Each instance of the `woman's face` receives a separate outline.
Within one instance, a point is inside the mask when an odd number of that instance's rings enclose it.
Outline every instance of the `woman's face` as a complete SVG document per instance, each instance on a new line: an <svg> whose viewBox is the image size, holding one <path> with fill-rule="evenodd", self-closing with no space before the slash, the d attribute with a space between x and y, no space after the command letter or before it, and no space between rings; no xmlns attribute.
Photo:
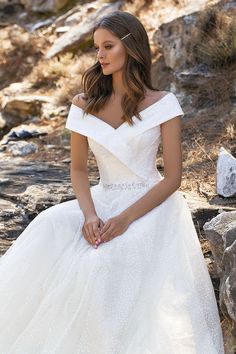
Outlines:
<svg viewBox="0 0 236 354"><path fill-rule="evenodd" d="M104 75L109 75L121 70L121 72L125 62L126 56L126 51L123 45L121 40L115 36L108 30L102 28L98 28L94 33L94 47L97 52L97 58L101 65L102 70ZM108 63L108 65L102 65L102 63Z"/></svg>

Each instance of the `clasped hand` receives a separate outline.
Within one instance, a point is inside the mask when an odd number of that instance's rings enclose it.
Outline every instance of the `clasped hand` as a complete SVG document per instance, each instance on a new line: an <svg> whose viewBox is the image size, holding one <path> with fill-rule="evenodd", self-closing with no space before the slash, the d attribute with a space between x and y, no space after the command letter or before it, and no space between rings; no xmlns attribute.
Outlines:
<svg viewBox="0 0 236 354"><path fill-rule="evenodd" d="M84 237L91 245L97 248L100 243L107 242L120 235L127 230L130 223L127 217L121 214L117 215L117 216L109 218L105 223L96 215L85 218L85 221L82 230Z"/></svg>

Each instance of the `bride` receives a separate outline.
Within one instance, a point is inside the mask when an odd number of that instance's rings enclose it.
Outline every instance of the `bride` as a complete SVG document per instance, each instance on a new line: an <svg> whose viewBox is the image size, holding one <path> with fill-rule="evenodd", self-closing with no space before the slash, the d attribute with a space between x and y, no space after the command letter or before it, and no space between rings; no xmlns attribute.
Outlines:
<svg viewBox="0 0 236 354"><path fill-rule="evenodd" d="M97 58L96 63L85 72L82 79L83 92L73 97L65 127L71 131L71 179L76 198L53 206L41 212L24 230L0 260L0 354L224 354L224 348L219 314L212 284L187 202L179 190L182 174L181 131L181 118L184 113L174 93L154 89L151 82L151 53L147 33L139 20L128 12L116 11L99 20L94 24L93 37ZM94 154L99 168L100 181L97 185L90 187L87 165L89 147ZM156 155L161 141L163 145L164 177L156 168Z"/></svg>

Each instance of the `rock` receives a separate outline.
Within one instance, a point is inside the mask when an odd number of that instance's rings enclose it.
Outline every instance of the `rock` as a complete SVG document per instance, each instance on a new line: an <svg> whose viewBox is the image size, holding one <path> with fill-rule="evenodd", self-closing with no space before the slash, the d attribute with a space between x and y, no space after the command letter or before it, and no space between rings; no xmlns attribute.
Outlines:
<svg viewBox="0 0 236 354"><path fill-rule="evenodd" d="M0 210L0 223L4 224L4 230L0 228L0 238L16 238L23 229L38 213L46 208L58 203L75 198L70 178L69 169L63 162L50 164L49 163L25 161L20 157L11 157L8 161L1 160L0 181L0 199L2 203L2 215ZM3 211L10 210L11 207L11 212L3 213ZM7 204L8 209L5 208Z"/></svg>
<svg viewBox="0 0 236 354"><path fill-rule="evenodd" d="M2 102L2 112L0 112L0 129L6 127L9 131L9 129L22 123L29 119L35 119L39 118L40 120L44 119L50 119L56 116L66 116L68 113L68 106L59 106L54 98L44 95L33 95L28 93L32 90L32 83L28 82L23 82L21 83L17 82L13 83L2 90L3 99Z"/></svg>
<svg viewBox="0 0 236 354"><path fill-rule="evenodd" d="M49 103L45 103L42 107L41 119L45 119L50 120L55 117L58 116L63 117L67 117L68 113L68 105L62 106L55 106L55 104Z"/></svg>
<svg viewBox="0 0 236 354"><path fill-rule="evenodd" d="M227 310L227 314L225 311L225 315L229 315L231 319L232 319L236 322L236 240L236 219L228 226L230 229L229 234L229 238L234 239L230 245L225 250L223 258L223 262L225 269L224 277L222 279L222 285L221 289L222 293L221 296L221 300L224 304Z"/></svg>
<svg viewBox="0 0 236 354"><path fill-rule="evenodd" d="M15 211L16 207L16 205L15 204L11 202L0 198L0 212L2 217L3 213L9 213L9 212L11 213Z"/></svg>
<svg viewBox="0 0 236 354"><path fill-rule="evenodd" d="M179 19L179 18L167 23L163 23L155 33L154 36L154 40L157 44L158 48L162 53L165 60L166 66L174 70L178 70L186 68L187 54L187 49L186 45L192 37L193 33L193 28L196 21L196 15L188 15L188 21L184 22L183 18Z"/></svg>
<svg viewBox="0 0 236 354"><path fill-rule="evenodd" d="M22 229L22 227L25 227L27 223L27 219L25 215L24 210L12 201L3 199L0 196L0 255L4 254L6 250L10 247L12 239L16 237Z"/></svg>
<svg viewBox="0 0 236 354"><path fill-rule="evenodd" d="M32 185L27 187L26 191L18 195L18 199L21 203L26 211L31 214L37 211L41 211L52 205L59 204L62 200L62 196L66 189L62 186L48 185L37 184L39 185Z"/></svg>
<svg viewBox="0 0 236 354"><path fill-rule="evenodd" d="M13 18L19 13L23 10L23 7L20 0L0 0L0 25L2 25L2 22L6 21L6 19Z"/></svg>
<svg viewBox="0 0 236 354"><path fill-rule="evenodd" d="M228 232L229 225L234 222L235 222L236 218L236 211L232 211L228 212L223 212L218 215L203 225L203 229L205 232L207 238L211 244L211 249L215 260L216 272L217 276L221 277L224 271L224 267L222 263L223 255L225 250L232 242L232 237L236 238L236 233L232 236L232 231Z"/></svg>
<svg viewBox="0 0 236 354"><path fill-rule="evenodd" d="M37 12L42 13L53 12L55 13L56 12L65 6L69 1L70 0L21 0L21 2L25 7L27 11Z"/></svg>
<svg viewBox="0 0 236 354"><path fill-rule="evenodd" d="M9 133L5 135L1 141L0 140L0 145L4 145L8 144L9 141L12 141L19 140L27 138L38 137L43 135L47 135L47 134L52 132L52 127L48 126L44 127L40 127L32 123L28 125L23 124L17 127L11 129Z"/></svg>
<svg viewBox="0 0 236 354"><path fill-rule="evenodd" d="M235 158L228 152L222 147L221 146L219 153L217 163L217 193L222 196L227 197L229 197L236 196L236 158Z"/></svg>
<svg viewBox="0 0 236 354"><path fill-rule="evenodd" d="M192 66L193 58L190 58L189 54L195 51L192 47L192 44L197 34L198 28L200 28L203 14L207 10L204 8L208 3L206 0L203 4L196 4L199 2L194 2L189 6L192 8L185 9L186 14L171 21L165 20L154 34L153 38L159 49L163 54L166 66L177 72L183 71ZM223 14L229 18L234 18L236 11L236 4L234 0L227 1L228 5L223 1L218 2L215 4L210 4L213 10L215 8L219 13Z"/></svg>
<svg viewBox="0 0 236 354"><path fill-rule="evenodd" d="M23 92L26 94L31 92L33 84L32 83L27 81L22 81L24 82L14 82L7 86L2 90L1 91L2 94L6 96L14 96L18 95L18 96L22 95L22 91Z"/></svg>
<svg viewBox="0 0 236 354"><path fill-rule="evenodd" d="M6 122L2 116L1 112L0 115L0 130L4 128L6 126Z"/></svg>
<svg viewBox="0 0 236 354"><path fill-rule="evenodd" d="M56 17L51 17L53 18L37 21L38 22L31 24L33 23L27 23L25 26L29 32L34 32L36 30L45 26L49 26L50 25L54 22L55 18Z"/></svg>
<svg viewBox="0 0 236 354"><path fill-rule="evenodd" d="M10 2L11 5L17 5L21 3L21 0L0 0L0 10L2 10L7 4L8 6Z"/></svg>
<svg viewBox="0 0 236 354"><path fill-rule="evenodd" d="M217 78L217 74L213 72L210 71L207 65L208 64L199 64L190 68L186 68L177 72L176 73L176 77L183 87L187 87L192 89L193 90L197 90L201 84L204 80L213 80ZM209 108L212 104L210 100L207 107L204 105L205 108Z"/></svg>
<svg viewBox="0 0 236 354"><path fill-rule="evenodd" d="M230 212L223 212L208 222L204 224L203 228L207 238L210 242L212 253L214 257L214 261L215 267L220 278L220 292L219 299L221 311L225 318L223 329L227 353L235 353L236 345L236 211Z"/></svg>
<svg viewBox="0 0 236 354"><path fill-rule="evenodd" d="M161 24L153 36L154 45L156 44L160 58L154 66L153 75L156 85L167 91L169 85L163 84L166 80L171 81L171 88L172 92L177 92L180 99L180 103L185 106L186 118L194 117L198 118L200 115L214 113L223 118L226 114L225 106L232 109L235 102L235 94L234 85L231 85L232 75L225 64L225 72L213 69L216 61L219 67L228 60L233 62L233 46L226 43L227 51L223 51L224 46L221 47L216 43L227 42L227 34L230 42L230 33L233 33L234 23L234 19L236 15L236 4L234 0L228 0L227 2L221 1L217 1L213 3L207 1L201 2L192 2L187 5L182 7L178 17L173 19L172 13L169 20L165 16L165 21L161 20ZM225 83L224 95L222 95L220 87L217 88L224 79ZM204 43L209 41L209 49L204 47ZM220 27L224 28L223 32L219 31ZM209 87L215 87L215 90L210 90ZM206 41L202 40L204 33ZM204 27L209 29L204 32ZM214 18L216 22L216 27L214 24ZM213 13L211 21L211 13ZM220 107L222 104L222 112ZM232 24L232 31L230 27ZM220 33L225 37L223 38Z"/></svg>
<svg viewBox="0 0 236 354"><path fill-rule="evenodd" d="M52 46L48 51L46 55L47 59L54 57L56 55L64 52L78 47L81 43L85 42L90 39L92 29L94 25L94 21L107 14L114 11L119 9L121 7L121 3L119 0L118 2L109 4L103 4L100 2L96 2L100 5L96 11L91 14L87 14L84 21L78 25L74 26L64 34L57 39Z"/></svg>
<svg viewBox="0 0 236 354"><path fill-rule="evenodd" d="M11 152L13 156L26 156L26 155L34 153L38 151L38 145L34 143L29 143L25 141L21 141L17 142L9 142L7 149L7 151Z"/></svg>
<svg viewBox="0 0 236 354"><path fill-rule="evenodd" d="M4 96L2 104L2 112L0 112L0 127L4 128L4 131L0 132L0 139L2 138L3 134L10 130L13 127L17 126L22 123L26 122L30 118L31 120L40 119L44 111L44 105L50 104L55 110L55 106L53 104L54 101L53 98L47 96L33 95L22 95L20 96L16 95L11 98ZM8 91L6 88L3 94L11 96L11 90L8 86ZM17 86L16 84L16 88L12 87L12 90L18 90Z"/></svg>
<svg viewBox="0 0 236 354"><path fill-rule="evenodd" d="M50 164L38 162L28 162L23 160L22 157L11 157L7 162L1 159L0 180L0 256L5 253L14 241L34 218L39 212L55 204L75 198L70 179L69 170L63 162Z"/></svg>
<svg viewBox="0 0 236 354"><path fill-rule="evenodd" d="M5 98L3 101L3 113L19 117L23 119L26 119L36 115L40 115L41 113L41 108L44 102L45 103L50 103L54 102L52 98L48 96L32 95L23 95L19 96L16 96L12 98Z"/></svg>
<svg viewBox="0 0 236 354"><path fill-rule="evenodd" d="M86 15L87 13L87 9L93 7L93 4L98 2L95 0L94 2L86 4L85 2L81 7L81 4L74 6L70 9L64 13L63 13L55 19L54 23L56 27L61 26L67 25L70 26L75 25L81 22ZM72 17L72 21L71 19Z"/></svg>
<svg viewBox="0 0 236 354"><path fill-rule="evenodd" d="M190 209L194 223L195 223L196 229L202 229L204 224L210 219L211 219L216 216L223 211L235 211L236 209L236 205L231 206L227 205L221 204L219 200L218 199L218 203L212 203L212 198L210 204L206 199L206 198L201 197L196 193L186 193L182 192L182 193L186 200Z"/></svg>

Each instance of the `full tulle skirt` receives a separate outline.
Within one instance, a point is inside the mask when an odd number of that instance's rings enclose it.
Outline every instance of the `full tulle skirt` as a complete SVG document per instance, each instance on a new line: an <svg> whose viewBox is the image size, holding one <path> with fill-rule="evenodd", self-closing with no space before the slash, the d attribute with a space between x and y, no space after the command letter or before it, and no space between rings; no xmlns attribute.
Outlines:
<svg viewBox="0 0 236 354"><path fill-rule="evenodd" d="M100 244L96 250L87 242L82 233L84 218L78 200L74 199L51 207L41 212L24 230L0 259L0 354L224 354L223 341L217 305L212 284L188 206L180 191L176 191L162 203L130 224L125 232L108 242ZM116 215L134 202L145 191L104 191L99 184L90 188L98 216L104 220Z"/></svg>

